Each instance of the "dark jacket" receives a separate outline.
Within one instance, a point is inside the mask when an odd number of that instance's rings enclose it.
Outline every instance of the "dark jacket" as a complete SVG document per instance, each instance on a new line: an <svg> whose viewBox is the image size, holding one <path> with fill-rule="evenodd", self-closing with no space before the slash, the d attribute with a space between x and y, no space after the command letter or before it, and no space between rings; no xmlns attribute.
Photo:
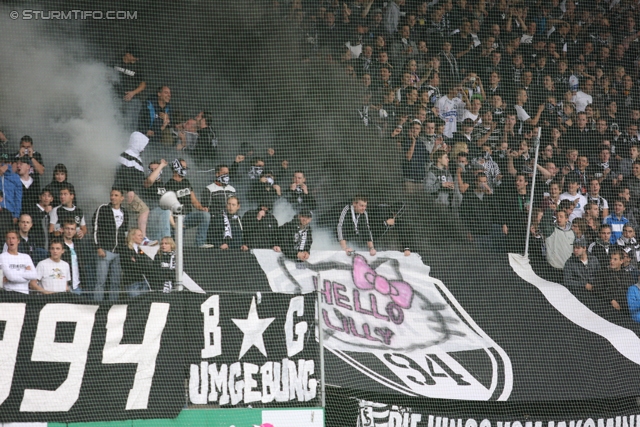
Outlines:
<svg viewBox="0 0 640 427"><path fill-rule="evenodd" d="M150 278L152 289L162 289L165 287L165 283L174 283L176 276L175 277L176 256L175 252L170 252L166 253L159 250L156 254L153 261L153 272L152 279ZM171 289L168 285L166 289Z"/></svg>
<svg viewBox="0 0 640 427"><path fill-rule="evenodd" d="M95 212L92 219L93 231L93 241L96 246L96 250L101 249L107 251L119 253L126 248L126 242L125 233L129 219L129 215L127 211L121 207L124 214L124 221L121 227L117 229L115 219L113 213L111 203L104 204L98 207Z"/></svg>
<svg viewBox="0 0 640 427"><path fill-rule="evenodd" d="M271 248L276 245L278 230L278 223L273 214L269 212L259 221L256 219L260 209L255 209L246 212L242 217L243 231L243 243L251 249L258 248L264 249Z"/></svg>
<svg viewBox="0 0 640 427"><path fill-rule="evenodd" d="M227 199L232 196L236 196L236 189L230 185L223 186L214 182L206 187L202 192L201 203L208 208L211 215L220 215L226 206Z"/></svg>
<svg viewBox="0 0 640 427"><path fill-rule="evenodd" d="M627 292L629 287L634 283L631 275L629 272L622 269L618 270L613 270L610 268L604 268L599 271L596 277L593 290L608 303L609 303L613 300L617 301L622 311L628 311L627 298Z"/></svg>
<svg viewBox="0 0 640 427"><path fill-rule="evenodd" d="M127 248L120 252L120 259L122 270L122 275L121 282L125 287L137 282L144 282L146 277L146 280L150 282L152 278L154 268L152 259L148 256L140 249L136 250L126 247Z"/></svg>
<svg viewBox="0 0 640 427"><path fill-rule="evenodd" d="M240 249L243 244L243 226L239 216L226 214L231 228L231 237L225 237L225 214L221 214L212 217L208 231L208 235L207 242L218 248L224 244L228 245L230 249Z"/></svg>
<svg viewBox="0 0 640 427"><path fill-rule="evenodd" d="M283 193L287 200L292 206L295 211L298 212L304 208L308 209L312 211L316 209L316 202L314 198L311 194L305 194L301 191L286 189Z"/></svg>
<svg viewBox="0 0 640 427"><path fill-rule="evenodd" d="M303 229L300 228L300 224L297 217L279 228L278 246L280 246L283 254L288 258L296 260L298 252L310 252L312 243L312 229L308 226Z"/></svg>
<svg viewBox="0 0 640 427"><path fill-rule="evenodd" d="M609 250L611 246L610 242L604 242L600 239L598 239L590 244L588 248L589 253L597 258L601 268L606 268L609 264Z"/></svg>
<svg viewBox="0 0 640 427"><path fill-rule="evenodd" d="M587 266L576 256L572 255L566 262L564 266L564 285L568 287L577 287L584 288L587 283L594 284L597 274L600 269L600 265L597 258L592 255L587 255L588 259Z"/></svg>
<svg viewBox="0 0 640 427"><path fill-rule="evenodd" d="M156 142L160 140L162 131L161 128L163 121L158 115L158 113L163 112L171 116L171 105L167 104L164 108L159 107L157 99L148 99L145 103L144 107L140 110L138 126L138 131L146 135L146 133L150 130L154 132L154 136L150 138L152 141Z"/></svg>
<svg viewBox="0 0 640 427"><path fill-rule="evenodd" d="M43 210L36 204L34 204L31 209L26 211L31 215L33 225L29 233L30 235L30 239L33 239L35 246L41 248L48 249L49 245L48 246L49 234L48 232L49 228L49 214Z"/></svg>
<svg viewBox="0 0 640 427"><path fill-rule="evenodd" d="M366 245L369 241L373 242L373 236L370 228L368 214L366 211L360 215L355 214L357 221L357 229L353 219L352 205L350 204L344 207L339 218L337 228L337 241L345 240L348 242L354 242Z"/></svg>

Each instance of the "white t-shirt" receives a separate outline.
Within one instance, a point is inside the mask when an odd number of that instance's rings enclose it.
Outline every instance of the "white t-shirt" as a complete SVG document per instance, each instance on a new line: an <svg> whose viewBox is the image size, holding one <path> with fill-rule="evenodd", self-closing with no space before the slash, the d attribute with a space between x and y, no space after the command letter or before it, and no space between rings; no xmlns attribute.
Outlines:
<svg viewBox="0 0 640 427"><path fill-rule="evenodd" d="M457 129L456 122L457 124L458 110L464 107L464 103L461 99L457 97L450 99L445 95L438 100L437 105L440 117L444 120L445 126L443 134L448 138L452 138Z"/></svg>
<svg viewBox="0 0 640 427"><path fill-rule="evenodd" d="M577 198L578 200L577 204L576 204L572 213L569 217L569 221L573 221L576 218L581 218L584 213L584 209L587 203L586 197L579 193L574 196L567 192L560 194L559 200L565 200L575 201Z"/></svg>
<svg viewBox="0 0 640 427"><path fill-rule="evenodd" d="M7 278L8 282L4 284L4 289L8 291L13 291L25 294L29 294L29 281L37 279L37 274L36 269L30 256L26 254L20 253L13 255L7 252L0 254L0 267L2 270L5 278ZM30 270L26 268L30 266Z"/></svg>
<svg viewBox="0 0 640 427"><path fill-rule="evenodd" d="M122 210L120 209L116 209L112 208L113 213L116 225L116 227L118 230L123 223L124 221L124 214Z"/></svg>
<svg viewBox="0 0 640 427"><path fill-rule="evenodd" d="M29 176L27 180L26 181L21 178L20 179L25 188L30 188L30 187L33 183L34 182L33 178Z"/></svg>
<svg viewBox="0 0 640 427"><path fill-rule="evenodd" d="M71 279L69 264L64 261L55 262L50 258L48 258L39 262L36 268L37 278L40 284L45 290L55 292L66 292L68 283Z"/></svg>

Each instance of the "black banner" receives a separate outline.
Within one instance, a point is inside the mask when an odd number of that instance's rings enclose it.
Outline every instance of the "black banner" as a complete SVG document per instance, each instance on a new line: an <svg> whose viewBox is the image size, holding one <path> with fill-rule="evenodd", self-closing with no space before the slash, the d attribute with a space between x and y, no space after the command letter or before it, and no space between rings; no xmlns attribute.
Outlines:
<svg viewBox="0 0 640 427"><path fill-rule="evenodd" d="M0 422L14 422L89 421L146 418L174 418L184 406L182 338L179 296L160 294L112 304L97 304L70 295L30 296L9 292L0 292Z"/></svg>
<svg viewBox="0 0 640 427"><path fill-rule="evenodd" d="M266 406L312 406L318 404L318 388L320 373L317 342L315 336L315 295L289 295L269 293L258 293L234 294L224 293L217 295L192 295L185 303L185 327L189 368L189 401L194 405L217 404L223 406L242 406L259 404Z"/></svg>

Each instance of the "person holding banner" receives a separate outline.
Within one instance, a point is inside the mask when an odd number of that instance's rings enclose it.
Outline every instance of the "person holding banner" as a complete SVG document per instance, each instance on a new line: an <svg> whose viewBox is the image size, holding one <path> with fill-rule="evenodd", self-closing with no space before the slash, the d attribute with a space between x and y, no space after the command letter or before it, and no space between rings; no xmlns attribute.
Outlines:
<svg viewBox="0 0 640 427"><path fill-rule="evenodd" d="M339 218L337 226L337 238L343 251L350 255L355 251L351 247L360 248L368 248L370 255L373 256L377 253L374 247L373 237L369 223L368 214L366 210L368 201L364 196L354 196L352 204L344 207Z"/></svg>

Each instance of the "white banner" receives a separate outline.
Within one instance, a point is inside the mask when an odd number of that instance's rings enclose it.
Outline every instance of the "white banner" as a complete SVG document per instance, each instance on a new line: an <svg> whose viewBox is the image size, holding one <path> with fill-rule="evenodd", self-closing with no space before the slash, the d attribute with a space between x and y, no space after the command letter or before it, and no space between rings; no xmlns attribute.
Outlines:
<svg viewBox="0 0 640 427"><path fill-rule="evenodd" d="M415 253L408 257L398 252L382 252L372 257L367 252L348 256L344 252L326 251L314 251L307 263L297 263L286 259L280 254L267 250L253 251L275 292L306 293L318 289L322 304L321 315L325 346L346 362L369 377L394 390L409 395L462 400L506 400L511 392L513 381L511 363L505 352L477 325L442 282L429 276L429 269ZM478 372L480 365L485 372L491 372L490 379L476 377L470 372ZM397 378L388 378L382 366L394 373ZM372 363L370 355L374 355L379 362ZM466 357L455 357L464 353Z"/></svg>

